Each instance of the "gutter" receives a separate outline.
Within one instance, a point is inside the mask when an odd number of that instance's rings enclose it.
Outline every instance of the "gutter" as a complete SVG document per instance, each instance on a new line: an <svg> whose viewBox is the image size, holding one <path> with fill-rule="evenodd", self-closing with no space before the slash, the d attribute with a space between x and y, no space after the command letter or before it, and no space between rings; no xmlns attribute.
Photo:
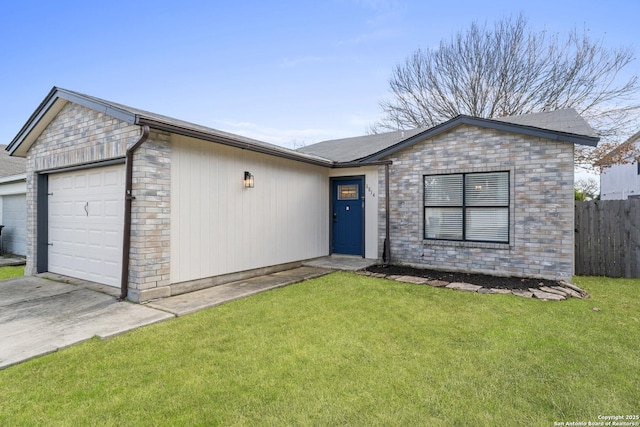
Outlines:
<svg viewBox="0 0 640 427"><path fill-rule="evenodd" d="M365 162L358 161L354 161L338 163L333 164L332 168L336 169L341 168L350 168L354 167L373 166L388 165L392 164L392 160L379 160L375 161L363 161Z"/></svg>
<svg viewBox="0 0 640 427"><path fill-rule="evenodd" d="M329 167L333 167L333 162L323 158L278 148L274 146L260 145L245 141L238 140L228 136L215 134L202 130L192 129L142 116L138 116L135 123L138 125L149 126L155 130L164 131L203 140L217 143L237 148L244 149L260 153L320 166Z"/></svg>
<svg viewBox="0 0 640 427"><path fill-rule="evenodd" d="M128 292L128 283L130 256L129 255L131 240L131 218L132 202L135 198L132 194L133 154L149 137L150 129L147 124L142 127L142 134L139 140L134 143L126 152L126 166L125 189L125 206L124 219L123 242L122 267L121 280L121 293L117 300L122 302L127 298Z"/></svg>

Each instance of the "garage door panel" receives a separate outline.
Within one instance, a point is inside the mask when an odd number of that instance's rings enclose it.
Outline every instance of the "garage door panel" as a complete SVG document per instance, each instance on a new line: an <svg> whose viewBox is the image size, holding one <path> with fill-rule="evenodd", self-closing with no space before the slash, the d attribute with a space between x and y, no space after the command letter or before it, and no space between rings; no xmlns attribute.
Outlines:
<svg viewBox="0 0 640 427"><path fill-rule="evenodd" d="M97 247L97 248L101 248L104 244L104 233L100 231L96 230L90 230L88 234L88 245L94 248Z"/></svg>
<svg viewBox="0 0 640 427"><path fill-rule="evenodd" d="M1 197L0 209L2 209L2 222L5 227L2 232L2 240L3 250L12 253L20 255L26 255L26 196L23 194L17 194L15 195L7 195Z"/></svg>
<svg viewBox="0 0 640 427"><path fill-rule="evenodd" d="M74 201L73 204L73 208L71 214L72 215L66 218L73 219L81 219L86 216L85 211L85 205L86 201L82 200L84 201Z"/></svg>
<svg viewBox="0 0 640 427"><path fill-rule="evenodd" d="M87 174L85 173L81 173L79 174L75 174L74 176L73 183L73 187L76 189L85 189L87 186Z"/></svg>
<svg viewBox="0 0 640 427"><path fill-rule="evenodd" d="M115 231L106 231L104 234L104 247L108 249L115 250L119 250L122 245L122 233Z"/></svg>
<svg viewBox="0 0 640 427"><path fill-rule="evenodd" d="M75 236L75 230L71 228L67 227L58 227L50 229L50 241L52 245L54 244L58 245L63 244L70 244L74 242Z"/></svg>
<svg viewBox="0 0 640 427"><path fill-rule="evenodd" d="M122 204L117 201L105 201L103 207L103 217L108 218L115 219L120 217L120 212L123 208Z"/></svg>
<svg viewBox="0 0 640 427"><path fill-rule="evenodd" d="M103 173L97 172L99 173L89 173L88 175L88 179L89 177L87 184L88 188L102 188L104 186L102 177L107 173Z"/></svg>
<svg viewBox="0 0 640 427"><path fill-rule="evenodd" d="M124 215L124 165L116 165L86 170L69 172L49 176L49 186L51 195L49 199L49 234L52 245L49 251L49 271L113 286L119 286L122 252L122 238Z"/></svg>
<svg viewBox="0 0 640 427"><path fill-rule="evenodd" d="M61 179L59 190L60 189L73 189L74 187L74 178L71 176L66 176Z"/></svg>

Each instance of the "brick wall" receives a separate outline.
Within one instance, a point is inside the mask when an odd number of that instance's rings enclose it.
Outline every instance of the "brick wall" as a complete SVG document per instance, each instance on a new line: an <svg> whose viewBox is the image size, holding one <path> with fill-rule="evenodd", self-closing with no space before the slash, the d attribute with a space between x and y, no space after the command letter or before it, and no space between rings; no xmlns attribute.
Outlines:
<svg viewBox="0 0 640 427"><path fill-rule="evenodd" d="M124 158L128 147L134 144L141 136L141 128L76 104L68 102L39 137L29 151L27 157L27 256L26 274L36 274L37 242L37 217L37 172ZM133 194L135 198L132 204L132 235L130 257L129 282L130 293L134 299L140 298L141 291L169 285L170 193L170 147L168 134L151 132L149 138L134 154Z"/></svg>
<svg viewBox="0 0 640 427"><path fill-rule="evenodd" d="M573 273L574 249L573 176L573 145L473 126L463 125L429 140L413 145L388 157L393 161L390 171L390 222L391 262L436 269L483 273L507 276L571 279ZM423 176L433 174L510 171L510 239L508 244L424 240L424 202ZM383 247L385 221L384 214L384 195L380 200L380 251ZM384 175L380 173L380 187L384 188Z"/></svg>
<svg viewBox="0 0 640 427"><path fill-rule="evenodd" d="M141 301L170 295L169 285L170 281L170 193L171 160L170 134L152 131L147 141L134 153L133 192L131 236L131 243L129 275L129 298L135 301Z"/></svg>
<svg viewBox="0 0 640 427"><path fill-rule="evenodd" d="M27 180L27 263L25 269L27 275L36 274L37 246L36 224L37 210L36 196L37 192L37 172L120 158L124 157L127 146L132 144L140 137L140 128L87 108L68 102L42 133L32 146L27 154L26 170Z"/></svg>

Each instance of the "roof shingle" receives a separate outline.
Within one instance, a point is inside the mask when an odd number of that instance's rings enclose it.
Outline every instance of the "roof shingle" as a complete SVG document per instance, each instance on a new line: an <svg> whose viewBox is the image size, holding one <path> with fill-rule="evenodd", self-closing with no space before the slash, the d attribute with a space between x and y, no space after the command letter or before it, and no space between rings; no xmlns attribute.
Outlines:
<svg viewBox="0 0 640 427"><path fill-rule="evenodd" d="M427 138L459 124L468 123L489 127L506 128L501 123L515 126L509 126L509 131L536 134L539 129L544 134L555 139L594 145L598 138L585 120L573 109L563 109L554 111L490 119L477 118L466 116L459 116L432 128L421 128L325 141L299 148L300 152L326 158L336 162L353 162L361 160L379 159L397 148L401 148L416 142L422 137Z"/></svg>

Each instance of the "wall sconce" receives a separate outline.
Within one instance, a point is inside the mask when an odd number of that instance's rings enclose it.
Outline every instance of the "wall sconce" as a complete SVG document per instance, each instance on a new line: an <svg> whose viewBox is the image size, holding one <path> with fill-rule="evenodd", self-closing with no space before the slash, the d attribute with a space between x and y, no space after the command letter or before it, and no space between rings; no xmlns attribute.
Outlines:
<svg viewBox="0 0 640 427"><path fill-rule="evenodd" d="M250 172L246 171L244 173L244 177L243 184L245 188L254 188L254 177Z"/></svg>

